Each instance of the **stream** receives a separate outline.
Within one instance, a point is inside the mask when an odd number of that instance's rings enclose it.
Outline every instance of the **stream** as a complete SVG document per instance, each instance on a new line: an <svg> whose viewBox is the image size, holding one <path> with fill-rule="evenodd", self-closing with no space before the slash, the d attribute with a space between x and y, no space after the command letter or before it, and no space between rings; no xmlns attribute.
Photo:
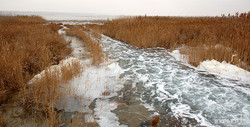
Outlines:
<svg viewBox="0 0 250 127"><path fill-rule="evenodd" d="M196 126L241 127L248 127L250 124L250 83L244 83L236 80L224 78L220 76L201 70L181 62L171 55L169 51L163 48L141 49L113 39L107 36L103 35L100 41L101 46L108 60L98 67L91 65L90 52L86 51L84 44L76 37L67 36L65 30L68 28L62 24L63 28L58 31L64 37L66 41L71 41L70 47L73 49L72 54L65 61L78 60L85 67L83 72L69 82L67 89L74 90L73 94L65 94L65 97L59 99L59 104L57 109L60 114L61 121L59 126L64 127L78 126L125 127L149 127L152 120L158 115L160 119L159 124L160 127L171 126ZM45 125L44 121L37 122L31 113L30 115L19 103L21 95L17 94L4 106L0 110L5 118L9 118L9 126L26 126Z"/></svg>
<svg viewBox="0 0 250 127"><path fill-rule="evenodd" d="M222 78L206 72L185 65L170 55L166 49L159 48L151 49L140 49L124 43L112 39L102 34L101 44L105 53L108 54L108 58L118 62L119 66L124 70L120 77L124 82L124 88L129 87L127 91L120 93L121 95L131 108L127 110L142 115L146 112L144 108L132 108L136 105L142 105L147 108L148 114L151 114L150 118L159 114L162 122L168 116L170 116L181 119L182 124L188 121L194 121L193 126L250 126L250 84L244 84L238 81ZM120 123L130 125L129 121L134 118L123 118L125 113L121 113L123 109L122 108L118 108L113 111L118 117ZM136 123L133 120L132 123Z"/></svg>
<svg viewBox="0 0 250 127"><path fill-rule="evenodd" d="M81 75L71 80L68 89L74 90L74 95L65 95L66 100L59 100L59 105L57 109L60 114L61 122L58 126L63 127L81 126L122 127L150 127L151 120L156 116L160 116L159 127L182 125L180 126L195 126L199 127L203 126L230 127L250 127L250 82L246 83L231 79L219 76L186 64L173 57L168 49L160 48L156 48L144 49L135 47L120 41L115 40L107 36L103 35L100 41L99 41L108 61L99 67L92 66L89 52L85 51L84 45L78 38L67 36L65 30L67 27L62 25L63 28L58 31L64 37L66 41L71 41L70 46L73 50L69 60L80 60L82 65L86 65ZM47 126L43 121L36 121L32 113L23 107L20 103L21 94L13 95L11 100L0 108L0 118L7 118L9 126ZM50 22L75 25L93 24L94 20L103 20L115 18L115 16L111 17L106 17L87 16L47 14L47 20L56 20ZM103 25L101 21L94 24ZM80 123L78 125L72 123Z"/></svg>

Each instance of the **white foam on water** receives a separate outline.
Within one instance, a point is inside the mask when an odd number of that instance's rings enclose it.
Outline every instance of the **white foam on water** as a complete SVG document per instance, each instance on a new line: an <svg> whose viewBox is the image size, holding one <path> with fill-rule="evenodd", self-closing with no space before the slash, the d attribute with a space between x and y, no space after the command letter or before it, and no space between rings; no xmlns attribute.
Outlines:
<svg viewBox="0 0 250 127"><path fill-rule="evenodd" d="M148 79L149 79L147 75L140 75L139 78L140 81L144 82L144 83L148 81Z"/></svg>
<svg viewBox="0 0 250 127"><path fill-rule="evenodd" d="M59 65L55 65L48 68L52 71L56 69L60 69L63 65L72 63L74 61L78 61L82 64L88 66L79 76L70 81L68 89L74 90L74 95L68 97L66 104L61 107L67 111L92 112L88 108L93 100L97 98L95 112L95 118L99 118L98 122L100 126L120 126L117 116L112 111L118 106L113 102L109 102L108 97L116 96L118 91L123 87L123 80L132 80L135 87L142 82L142 84L148 92L143 91L148 95L150 95L149 98L143 99L144 105L146 107L150 110L154 109L154 102L160 102L162 108L168 111L168 106L175 117L186 117L195 119L198 123L198 125L211 126L223 126L232 124L236 126L239 124L218 122L218 119L237 119L240 114L243 125L249 125L250 113L250 104L249 99L250 95L250 91L248 87L249 82L244 83L236 81L232 81L225 78L215 77L209 73L199 72L200 70L192 69L179 63L178 60L174 59L168 55L166 50L148 51L129 46L129 45L111 39L104 35L101 42L104 50L105 51L109 52L108 57L117 62L107 62L98 67L91 66L88 61L80 60L76 58L69 58L63 61L61 61ZM229 76L233 74L239 74L236 78L242 80L243 79L247 79L249 73L226 63L221 63L214 61L206 61L199 66L199 68L206 69L215 73ZM32 79L29 83L30 83L42 77L46 72L43 71ZM118 78L123 73L123 79ZM121 68L127 68L124 70Z"/></svg>
<svg viewBox="0 0 250 127"><path fill-rule="evenodd" d="M157 112L154 112L150 117L152 118L156 116L157 116L161 115Z"/></svg>
<svg viewBox="0 0 250 127"><path fill-rule="evenodd" d="M153 106L146 103L142 104L140 105L143 105L146 109L147 107L148 111L155 111L155 108Z"/></svg>
<svg viewBox="0 0 250 127"><path fill-rule="evenodd" d="M217 119L228 119L237 117L239 114L243 114L243 121L247 121L249 119L250 105L249 99L250 95L249 83L244 84L238 81L212 75L208 72L202 71L198 68L193 67L184 62L178 62L188 57L182 57L178 50L172 51L174 52L168 54L168 51L163 49L150 49L148 50L140 49L112 39L106 36L102 35L101 43L105 52L108 52L108 57L117 60L122 69L126 69L122 74L124 80L132 80L132 85L135 87L143 86L145 91L141 91L141 101L150 109L149 105L158 107L160 106L168 112L171 111L175 117L184 117L195 119L198 123L198 125L211 126L224 126L230 124L221 123L217 123ZM250 124L248 121L243 124ZM233 124L237 126L239 124Z"/></svg>
<svg viewBox="0 0 250 127"><path fill-rule="evenodd" d="M144 59L142 55L140 55L138 59L140 61L144 61Z"/></svg>
<svg viewBox="0 0 250 127"><path fill-rule="evenodd" d="M174 104L172 106L171 104L171 109L173 113L176 118L191 118L195 119L198 123L200 123L201 126L208 126L212 127L213 125L210 123L206 121L208 121L203 115L202 117L202 112L198 113L199 114L194 114L190 113L191 111L191 109L189 105L183 104L178 105Z"/></svg>

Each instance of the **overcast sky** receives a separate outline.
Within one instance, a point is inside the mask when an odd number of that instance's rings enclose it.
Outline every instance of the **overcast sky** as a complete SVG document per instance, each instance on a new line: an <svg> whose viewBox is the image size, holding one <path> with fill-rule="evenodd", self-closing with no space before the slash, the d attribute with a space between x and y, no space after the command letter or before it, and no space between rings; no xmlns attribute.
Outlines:
<svg viewBox="0 0 250 127"><path fill-rule="evenodd" d="M225 14L239 12L246 12L250 11L250 0L0 0L0 11L31 11L54 12L67 12L90 13L100 14L119 15L151 15L172 16L220 16L221 14Z"/></svg>

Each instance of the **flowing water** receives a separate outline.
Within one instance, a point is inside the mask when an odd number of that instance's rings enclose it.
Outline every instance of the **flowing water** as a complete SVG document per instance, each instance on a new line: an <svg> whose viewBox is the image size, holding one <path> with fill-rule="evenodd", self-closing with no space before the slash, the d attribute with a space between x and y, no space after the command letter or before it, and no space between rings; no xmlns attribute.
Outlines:
<svg viewBox="0 0 250 127"><path fill-rule="evenodd" d="M165 126L178 119L177 123L186 124L190 126L250 126L250 83L245 84L235 80L227 79L205 72L184 64L172 57L166 49L159 48L151 49L143 49L137 48L119 41L114 40L104 35L100 41L102 47L108 58L113 63L102 67L91 67L85 70L82 75L71 82L72 86L79 84L75 98L68 99L68 105L61 108L65 110L62 116L63 126L71 126L72 120L76 120L79 113L85 120L89 119L86 125L93 126L132 126L149 126L151 119L155 116L160 116L160 126ZM87 59L86 52L83 56L84 46L76 37L67 37L64 31L65 27L58 32L64 35L66 40L72 40L71 46L74 50L71 56L83 60ZM9 115L20 116L16 118L12 118L13 124L18 124L30 120L27 116L21 115L22 110L16 106L8 105L5 107L14 107L12 112L5 114ZM80 105L77 97L89 98L90 102L84 103L84 108ZM108 88L110 95L103 97L102 92ZM25 122L28 125L32 126L35 122ZM117 80L117 74L120 74L119 80ZM88 92L83 90L87 86ZM84 110L82 114L79 109ZM95 119L99 125L95 124Z"/></svg>
<svg viewBox="0 0 250 127"><path fill-rule="evenodd" d="M235 80L221 78L207 72L201 71L193 67L188 66L180 62L170 55L166 49L157 48L153 49L140 49L124 43L112 39L106 36L102 35L101 44L105 53L107 54L109 60L117 62L122 69L123 70L120 76L123 84L120 84L116 82L110 83L113 79L106 79L104 84L101 79L99 85L114 86L114 84L123 85L124 83L124 87L116 96L101 98L97 98L91 103L90 108L94 112L100 112L97 107L103 100L104 104L111 105L110 107L103 107L106 111L107 117L102 119L106 122L113 122L105 119L112 115L116 125L141 126L148 126L147 122L143 123L143 121L149 120L154 116L158 115L161 117L161 121L169 120L169 116L172 118L179 119L184 125L186 121L191 121L191 126L250 126L250 83L245 84ZM68 20L82 20L111 19L116 17L97 17L75 14L45 14L35 13L36 15L40 15L49 20L55 20L59 21ZM94 77L97 74L102 75L110 75L114 77L114 75L110 69L102 69L90 68L87 75ZM81 55L84 50L79 43L72 43L72 48L74 48L73 57L84 59ZM77 112L66 112L64 117L69 124L69 118ZM19 14L32 15L27 12L12 12L9 14ZM78 106L71 101L72 106L68 107L71 111ZM69 21L65 23L78 24L78 22ZM69 38L74 42L78 42L76 38ZM81 25L89 22L79 22ZM93 70L96 74L92 74ZM20 111L19 107L17 110ZM164 124L159 125L164 126Z"/></svg>
<svg viewBox="0 0 250 127"><path fill-rule="evenodd" d="M105 53L108 54L108 58L117 61L120 67L124 70L120 78L125 82L125 86L130 85L133 92L129 98L133 98L148 108L152 115L162 115L167 114L178 118L182 118L182 123L186 120L195 120L195 125L200 126L250 126L250 84L243 84L237 81L218 77L203 71L201 71L183 64L170 55L166 49L157 48L155 49L140 49L118 41L112 39L106 36L102 35L102 39L100 42ZM120 111L114 111L121 120L122 115L118 115ZM124 93L120 96L127 96Z"/></svg>

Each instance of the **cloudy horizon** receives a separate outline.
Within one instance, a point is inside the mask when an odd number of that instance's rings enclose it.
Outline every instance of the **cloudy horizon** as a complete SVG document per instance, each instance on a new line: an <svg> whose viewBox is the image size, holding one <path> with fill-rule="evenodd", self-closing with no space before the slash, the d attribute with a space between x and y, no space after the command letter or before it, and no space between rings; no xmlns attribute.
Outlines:
<svg viewBox="0 0 250 127"><path fill-rule="evenodd" d="M71 0L70 2L66 0L38 0L34 1L30 0L21 0L23 1L15 0L0 0L0 11L21 11L44 12L56 12L79 13L101 14L110 15L143 15L174 16L219 16L222 14L226 14L230 13L233 14L237 12L246 12L250 11L250 0L190 0L188 1L186 0L167 1L163 0L125 0L127 1L121 0L108 0L104 1L98 0Z"/></svg>

